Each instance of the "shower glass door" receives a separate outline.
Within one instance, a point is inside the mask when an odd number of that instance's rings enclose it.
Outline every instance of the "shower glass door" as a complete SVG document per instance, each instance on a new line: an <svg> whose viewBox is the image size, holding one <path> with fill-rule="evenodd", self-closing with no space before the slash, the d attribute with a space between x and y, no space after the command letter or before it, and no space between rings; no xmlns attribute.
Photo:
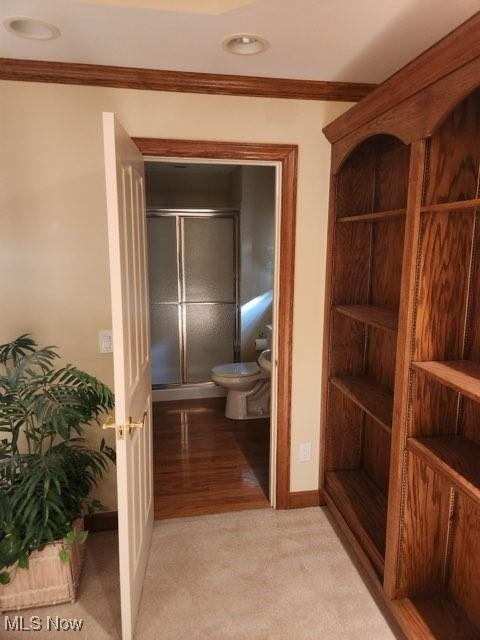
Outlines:
<svg viewBox="0 0 480 640"><path fill-rule="evenodd" d="M148 212L149 262L150 289L152 382L156 388L174 385L210 384L212 366L238 360L239 311L238 302L238 212L224 210L215 212L156 210Z"/></svg>

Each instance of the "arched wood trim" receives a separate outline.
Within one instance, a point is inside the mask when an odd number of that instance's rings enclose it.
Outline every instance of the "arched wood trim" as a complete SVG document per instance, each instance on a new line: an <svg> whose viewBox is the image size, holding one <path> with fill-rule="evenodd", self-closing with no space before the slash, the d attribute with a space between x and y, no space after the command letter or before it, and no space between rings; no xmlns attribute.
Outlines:
<svg viewBox="0 0 480 640"><path fill-rule="evenodd" d="M363 143L375 137L382 136L387 136L397 140L406 146L409 146L409 142L404 140L396 134L389 131L379 131L372 134L364 133L359 135L357 139L352 140L349 146L341 149L341 153L337 154L332 154L332 172L335 176L340 172L345 163Z"/></svg>
<svg viewBox="0 0 480 640"><path fill-rule="evenodd" d="M480 56L446 76L393 107L388 111L379 115L359 128L354 127L343 137L333 144L332 161L332 171L336 172L344 157L362 140L376 134L386 133L395 136L407 144L429 137L454 108L459 103L478 87L480 75Z"/></svg>

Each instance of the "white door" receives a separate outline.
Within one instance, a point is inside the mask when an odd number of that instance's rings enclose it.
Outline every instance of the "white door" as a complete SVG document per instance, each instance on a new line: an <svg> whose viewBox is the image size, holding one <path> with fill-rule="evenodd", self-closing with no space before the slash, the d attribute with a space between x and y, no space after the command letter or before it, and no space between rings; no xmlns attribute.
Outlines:
<svg viewBox="0 0 480 640"><path fill-rule="evenodd" d="M153 527L152 422L147 269L144 169L143 156L112 113L103 113L103 119L111 289L114 370L115 415L117 442L118 521L122 630L123 640L130 640L133 636Z"/></svg>

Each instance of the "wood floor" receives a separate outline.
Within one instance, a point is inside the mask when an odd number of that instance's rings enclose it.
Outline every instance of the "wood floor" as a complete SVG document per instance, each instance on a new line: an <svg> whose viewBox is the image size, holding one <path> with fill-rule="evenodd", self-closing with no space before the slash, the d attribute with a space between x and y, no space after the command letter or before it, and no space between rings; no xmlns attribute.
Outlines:
<svg viewBox="0 0 480 640"><path fill-rule="evenodd" d="M155 515L156 519L206 514L268 507L270 420L265 418L252 420L240 421L226 419L224 415L225 398L154 403L153 412Z"/></svg>

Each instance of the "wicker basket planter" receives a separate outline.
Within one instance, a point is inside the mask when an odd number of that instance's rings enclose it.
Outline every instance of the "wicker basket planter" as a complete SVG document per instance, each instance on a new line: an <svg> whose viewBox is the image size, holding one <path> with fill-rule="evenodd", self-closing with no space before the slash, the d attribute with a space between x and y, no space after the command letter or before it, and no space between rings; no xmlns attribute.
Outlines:
<svg viewBox="0 0 480 640"><path fill-rule="evenodd" d="M48 545L41 551L34 551L29 559L29 570L17 569L12 572L12 581L7 585L0 585L0 612L25 609L56 604L66 602L75 602L79 583L85 548L85 544L74 544L71 549L71 557L69 563L63 563L59 557L59 552L64 544L60 541ZM77 531L83 530L84 525L83 519L79 519L74 522L73 528Z"/></svg>

